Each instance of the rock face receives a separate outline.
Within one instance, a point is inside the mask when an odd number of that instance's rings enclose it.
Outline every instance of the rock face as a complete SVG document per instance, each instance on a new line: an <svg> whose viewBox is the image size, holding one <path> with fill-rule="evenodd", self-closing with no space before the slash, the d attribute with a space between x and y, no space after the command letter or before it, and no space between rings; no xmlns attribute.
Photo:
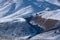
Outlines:
<svg viewBox="0 0 60 40"><path fill-rule="evenodd" d="M53 11L45 11L38 13L37 14L33 20L32 20L34 24L35 22L35 25L37 25L45 30L45 31L50 30L56 28L60 28L59 25L60 27L60 15L59 17L60 13L60 10L57 10Z"/></svg>
<svg viewBox="0 0 60 40"><path fill-rule="evenodd" d="M33 20L37 25L41 25L39 26L41 27L45 30L47 31L48 30L55 28L55 26L58 22L58 20L48 19L43 18L40 16L35 16L37 17Z"/></svg>

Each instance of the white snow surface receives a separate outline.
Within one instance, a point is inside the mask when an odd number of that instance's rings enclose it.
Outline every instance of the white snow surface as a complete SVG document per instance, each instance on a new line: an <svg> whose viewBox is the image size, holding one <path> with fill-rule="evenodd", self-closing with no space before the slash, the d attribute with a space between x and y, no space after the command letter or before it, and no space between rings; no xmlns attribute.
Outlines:
<svg viewBox="0 0 60 40"><path fill-rule="evenodd" d="M41 12L44 13L40 15L42 15L42 18L49 19L60 20L60 9L52 11L47 11Z"/></svg>
<svg viewBox="0 0 60 40"><path fill-rule="evenodd" d="M54 4L58 6L60 6L60 2L57 0L44 0L50 3Z"/></svg>

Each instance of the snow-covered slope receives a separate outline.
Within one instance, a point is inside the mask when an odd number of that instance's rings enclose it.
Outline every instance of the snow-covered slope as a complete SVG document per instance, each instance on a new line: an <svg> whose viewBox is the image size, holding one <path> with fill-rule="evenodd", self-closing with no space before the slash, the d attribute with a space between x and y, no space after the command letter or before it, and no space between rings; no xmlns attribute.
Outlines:
<svg viewBox="0 0 60 40"><path fill-rule="evenodd" d="M54 4L58 6L60 6L60 0L45 0L48 2Z"/></svg>
<svg viewBox="0 0 60 40"><path fill-rule="evenodd" d="M52 11L44 11L42 15L42 18L48 19L59 20L60 22L60 9Z"/></svg>
<svg viewBox="0 0 60 40"><path fill-rule="evenodd" d="M25 12L24 9L27 9L27 8L29 9L29 8L32 8L30 10L27 11L30 11L29 13L30 14L30 13L35 13L36 12L42 11L48 8L48 10L56 10L56 9L59 9L60 7L54 4L48 2L43 0L41 1L41 0L40 1L39 0L34 0L32 1L32 0L29 0L24 2L24 0L7 0L4 2L3 1L0 1L3 2L3 3L0 4L1 6L0 6L0 14L1 14L0 18L5 17L5 16L11 16L11 17L13 16L13 17L16 17L14 15L17 15L17 16L20 15L21 13L19 13L21 11L23 13L23 10ZM29 5L31 5L31 7L28 7ZM33 12L30 12L33 11ZM2 4L4 4L2 5ZM55 7L53 8L53 7ZM7 9L5 10L5 9ZM34 9L32 10L32 9ZM52 7L51 6L52 6ZM31 11L30 11L31 10Z"/></svg>
<svg viewBox="0 0 60 40"><path fill-rule="evenodd" d="M35 28L35 26L34 26L30 24L29 25L28 19L23 19L25 18L29 18L30 16L40 12L43 11L42 16L42 18L49 19L51 19L60 20L60 15L59 17L60 13L60 3L56 0L53 2L53 0L0 0L0 36L8 36L9 35L11 37L15 36L13 37L18 36L16 37L20 36L18 37L24 36L22 37L26 36L30 36L28 37L32 36L31 37L36 35L37 33L37 31L38 29L37 28L38 26ZM37 29L36 31L35 29L36 29ZM59 9L59 10L58 11L58 9ZM44 13L44 11L45 11L45 12ZM30 19L31 19L31 18L30 17ZM40 34L40 31L39 32Z"/></svg>
<svg viewBox="0 0 60 40"><path fill-rule="evenodd" d="M56 34L54 29L53 31L52 29L52 31L42 33L35 36L30 39L31 40L38 40L36 39L41 40L59 40L60 39L59 36L60 38L59 30L56 31Z"/></svg>
<svg viewBox="0 0 60 40"><path fill-rule="evenodd" d="M29 36L29 37L34 35L38 32L28 24L25 19L21 18L15 18L13 19L4 19L0 20L0 37L21 37ZM8 35L9 35L10 36L8 36Z"/></svg>

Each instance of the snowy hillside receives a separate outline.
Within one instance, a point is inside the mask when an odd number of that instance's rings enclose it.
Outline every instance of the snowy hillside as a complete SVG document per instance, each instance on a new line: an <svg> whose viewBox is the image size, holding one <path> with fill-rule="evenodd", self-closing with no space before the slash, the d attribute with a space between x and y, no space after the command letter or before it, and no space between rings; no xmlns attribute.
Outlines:
<svg viewBox="0 0 60 40"><path fill-rule="evenodd" d="M25 37L26 36L27 37L28 36L30 38L44 31L43 28L39 27L38 25L34 25L31 23L29 22L34 19L34 18L38 13L38 16L40 12L41 14L39 15L43 15L40 17L47 19L49 19L60 20L60 15L59 17L60 13L60 0L0 0L0 37ZM8 35L9 35L10 36L8 36Z"/></svg>

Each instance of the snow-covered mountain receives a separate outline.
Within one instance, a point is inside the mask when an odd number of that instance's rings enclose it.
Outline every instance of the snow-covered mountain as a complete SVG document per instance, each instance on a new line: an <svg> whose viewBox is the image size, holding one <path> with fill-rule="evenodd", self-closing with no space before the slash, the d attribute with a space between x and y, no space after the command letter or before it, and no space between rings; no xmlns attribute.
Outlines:
<svg viewBox="0 0 60 40"><path fill-rule="evenodd" d="M60 2L59 4L60 1L58 0L0 0L0 36L8 36L9 34L9 38L11 36L12 37L15 36L13 37L17 36L21 37L21 36L25 37L23 36L29 36L30 37L34 36L42 31L41 28L35 25L30 24L30 20L33 20L35 18L33 16L37 14L38 12L38 14L41 13L42 13L42 18L49 19L60 20L60 15L59 17L60 13ZM31 18L29 18L30 16ZM31 16L32 16L33 17L31 17ZM39 31L38 32L38 30L39 30ZM12 35L13 35L14 36L12 36Z"/></svg>
<svg viewBox="0 0 60 40"><path fill-rule="evenodd" d="M34 13L42 11L48 8L50 10L55 10L60 8L60 6L58 6L49 2L42 0L44 1L38 0L26 0L28 1L22 0L8 0L4 1L1 1L1 2L0 6L1 4L0 9L1 7L0 12L0 16L1 14L0 18L8 16L11 16L12 17L11 15L16 15L14 16L13 16L14 18L17 14L18 15L20 11L24 11L27 7L28 9L30 5L31 6L31 10L33 10L32 14L33 13ZM25 11L27 12L29 11ZM32 12L28 12L30 13ZM18 13L18 11L19 11L19 12ZM20 14L21 14L21 13L20 12ZM27 14L28 14L28 13L27 13Z"/></svg>

